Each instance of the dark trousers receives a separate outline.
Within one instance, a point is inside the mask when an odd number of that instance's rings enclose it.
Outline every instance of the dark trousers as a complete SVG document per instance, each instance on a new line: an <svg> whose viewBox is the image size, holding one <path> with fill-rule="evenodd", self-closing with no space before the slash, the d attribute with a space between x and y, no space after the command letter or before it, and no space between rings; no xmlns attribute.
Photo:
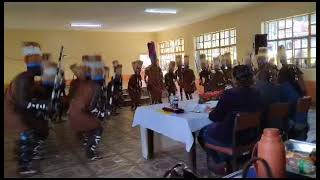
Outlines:
<svg viewBox="0 0 320 180"><path fill-rule="evenodd" d="M201 129L197 138L199 143L202 148L206 151L207 155L211 157L215 163L219 163L223 162L228 161L230 157L222 153L219 153L213 150L209 149L205 147L205 143L213 144L218 145L223 145L218 143L208 136L207 131L208 126L205 127Z"/></svg>
<svg viewBox="0 0 320 180"><path fill-rule="evenodd" d="M186 99L188 100L193 99L192 97L192 93L189 93L185 92Z"/></svg>
<svg viewBox="0 0 320 180"><path fill-rule="evenodd" d="M179 87L180 91L181 102L182 100L183 102L183 88Z"/></svg>

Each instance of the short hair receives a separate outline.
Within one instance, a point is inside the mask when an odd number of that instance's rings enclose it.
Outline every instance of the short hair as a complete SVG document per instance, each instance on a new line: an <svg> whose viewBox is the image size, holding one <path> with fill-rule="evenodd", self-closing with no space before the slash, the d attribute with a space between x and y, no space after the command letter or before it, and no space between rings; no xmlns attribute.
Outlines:
<svg viewBox="0 0 320 180"><path fill-rule="evenodd" d="M235 79L239 84L241 86L247 87L252 85L253 83L253 73L249 66L245 65L238 65L234 67L233 72L233 76Z"/></svg>

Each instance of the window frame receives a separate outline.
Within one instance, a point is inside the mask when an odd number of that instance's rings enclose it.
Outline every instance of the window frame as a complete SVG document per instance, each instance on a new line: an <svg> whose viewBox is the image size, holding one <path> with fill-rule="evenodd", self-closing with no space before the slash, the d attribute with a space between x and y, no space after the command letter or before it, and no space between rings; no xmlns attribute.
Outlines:
<svg viewBox="0 0 320 180"><path fill-rule="evenodd" d="M314 26L316 27L316 20L313 24L311 21L311 16L316 15L316 12L307 13L298 15L285 17L271 20L269 20L262 22L263 26L262 31L262 33L268 34L267 44L276 42L276 48L274 53L273 51L273 58L277 52L277 46L278 48L280 42L285 41L283 42L292 41L291 54L291 58L287 60L289 64L290 63L298 65L300 68L307 69L314 69L316 66L316 57L311 57L311 49L317 47L311 47L311 42L312 38L316 38L316 31L315 34L311 34L311 27ZM295 36L294 31L294 19L298 17L304 17L302 16L307 16L308 29L308 33L307 35L299 36ZM277 36L274 40L272 36L271 37L273 39L269 39L271 33L269 26L272 22L276 22L277 26L276 28ZM285 23L285 24L283 29L280 29L279 24L283 19ZM302 47L302 40L305 40L303 39L307 39L307 47ZM279 37L279 32L280 30L284 30L284 37L282 38ZM291 29L291 36L287 37L286 29L290 29ZM300 47L298 48L295 47L295 41L296 41L299 40L300 42ZM307 57L303 57L303 53L303 49L307 49ZM291 27L287 28L287 20L290 19L291 21ZM295 53L299 51L299 49L302 54L300 57L297 57ZM278 60L274 63L281 63ZM310 62L314 59L314 63ZM287 47L285 42L286 49L287 51ZM303 60L307 60L304 63Z"/></svg>
<svg viewBox="0 0 320 180"><path fill-rule="evenodd" d="M175 61L175 56L178 55L182 55L182 59L183 59L184 53L184 49L185 45L184 42L184 38L180 37L179 38L173 39L168 40L159 42L160 53L159 54L159 65L163 72L167 72L168 66L170 61ZM162 44L167 44L167 46L163 47L162 48ZM171 45L170 42L173 42ZM167 49L167 51L165 50L163 49Z"/></svg>
<svg viewBox="0 0 320 180"><path fill-rule="evenodd" d="M231 53L232 57L232 63L235 64L237 60L237 31L235 27L231 27L233 28L229 28L217 31L209 32L197 35L194 39L195 41L195 53L196 55L199 50L200 54L206 54L206 61L210 64L212 64L213 60L213 58L215 58L221 55L225 52L229 52ZM206 35L210 35L210 42L211 46L209 47L205 47L205 42L209 42L204 40ZM228 37L226 37L226 32L228 32ZM231 48L235 52L230 52ZM226 46L226 39L228 43L227 44ZM233 43L231 43L231 42L233 38ZM230 49L226 51L225 50L225 49ZM230 35L233 33L233 36ZM201 38L202 36L202 40L201 42ZM213 52L215 51L216 53Z"/></svg>

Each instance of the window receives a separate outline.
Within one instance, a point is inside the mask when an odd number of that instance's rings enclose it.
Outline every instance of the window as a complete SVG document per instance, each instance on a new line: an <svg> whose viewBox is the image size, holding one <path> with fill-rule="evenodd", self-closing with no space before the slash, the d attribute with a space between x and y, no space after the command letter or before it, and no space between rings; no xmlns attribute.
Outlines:
<svg viewBox="0 0 320 180"><path fill-rule="evenodd" d="M315 68L316 64L316 13L311 13L313 14L308 14L284 18L265 22L263 23L264 27L264 33L268 34L268 48L269 58L276 58L277 50L278 46L284 45L286 49L287 61L291 64L295 64L302 68ZM279 61L274 63L280 63Z"/></svg>
<svg viewBox="0 0 320 180"><path fill-rule="evenodd" d="M178 55L182 55L182 59L183 59L184 53L184 39L182 38L177 38L179 39L166 41L160 43L160 52L159 65L163 72L166 72L168 69L170 61L175 61L175 56Z"/></svg>
<svg viewBox="0 0 320 180"><path fill-rule="evenodd" d="M140 60L143 61L142 69L144 69L150 65L151 65L151 61L148 54L141 54L140 56Z"/></svg>
<svg viewBox="0 0 320 180"><path fill-rule="evenodd" d="M236 49L236 29L232 28L234 29L228 29L216 32L213 32L200 35L195 38L196 46L196 53L204 54L206 55L206 59L209 64L211 64L214 58L227 52L230 52L233 64L236 60L237 56ZM198 66L196 67L200 67L200 62L196 62Z"/></svg>

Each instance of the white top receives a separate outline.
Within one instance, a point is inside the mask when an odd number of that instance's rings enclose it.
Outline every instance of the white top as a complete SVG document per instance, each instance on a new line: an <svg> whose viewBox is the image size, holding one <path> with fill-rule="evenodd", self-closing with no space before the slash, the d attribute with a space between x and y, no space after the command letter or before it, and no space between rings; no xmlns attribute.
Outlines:
<svg viewBox="0 0 320 180"><path fill-rule="evenodd" d="M208 113L203 112L206 106L215 107L218 101L212 101L205 104L198 105L197 100L188 100L186 101L179 101L179 108L185 109L185 112L181 114L177 114L168 112L165 112L161 109L164 107L169 107L169 103L158 104L154 105L145 106L141 106L136 109L133 122L132 127L139 125L144 128L147 128L166 136L177 141L181 142L186 144L186 151L189 152L190 151L194 141L192 134L192 132L195 132L199 130L203 127L211 123L208 117ZM201 111L198 113L194 111Z"/></svg>

